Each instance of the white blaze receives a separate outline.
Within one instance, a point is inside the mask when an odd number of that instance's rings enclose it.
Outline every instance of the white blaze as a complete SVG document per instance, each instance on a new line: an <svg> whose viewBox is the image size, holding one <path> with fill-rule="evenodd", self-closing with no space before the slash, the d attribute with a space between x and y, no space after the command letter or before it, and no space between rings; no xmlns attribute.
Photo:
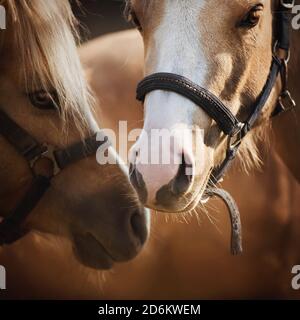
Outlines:
<svg viewBox="0 0 300 320"><path fill-rule="evenodd" d="M200 38L200 32L199 28L201 27L200 14L206 0L165 0L163 17L156 29L149 47L146 58L146 69L147 74L151 74L159 72L166 72L173 73L184 76L203 87L207 72L207 63L204 55L203 44ZM167 129L171 131L180 125L183 129L187 129L197 122L201 129L207 125L209 119L205 113L191 101L175 93L163 91L155 91L148 94L145 101L145 117L144 130L149 135L152 129ZM167 166L157 166L145 165L137 166L137 168L142 175L147 188L149 202L153 202L157 191L164 185L170 182L175 176L178 170L178 166L172 164ZM146 135L141 135L135 147L146 146ZM150 150L151 153L159 152L161 147L157 146L156 150ZM192 150L187 150L188 153L193 153ZM197 113L197 121L194 120ZM147 65L152 67L147 69ZM151 145L151 149L156 147ZM181 157L180 153L176 156Z"/></svg>
<svg viewBox="0 0 300 320"><path fill-rule="evenodd" d="M154 37L154 45L153 50L156 56L153 56L150 49L145 61L147 66L147 59L153 59L157 62L151 70L147 70L148 73L165 72L173 73L184 76L201 86L204 85L207 73L207 64L202 45L200 37L200 29L201 23L199 17L202 8L206 0L165 0L165 11L161 23L156 30ZM192 117L196 107L191 101L175 93L171 93L159 91L155 91L147 95L145 105L145 121L145 129L154 127L165 128L181 122L192 124Z"/></svg>

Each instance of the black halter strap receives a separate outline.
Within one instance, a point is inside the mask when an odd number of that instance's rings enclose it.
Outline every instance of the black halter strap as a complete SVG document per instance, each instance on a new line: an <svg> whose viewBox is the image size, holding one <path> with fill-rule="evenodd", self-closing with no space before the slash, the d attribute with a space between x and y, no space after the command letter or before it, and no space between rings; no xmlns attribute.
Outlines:
<svg viewBox="0 0 300 320"><path fill-rule="evenodd" d="M5 218L0 222L0 246L6 244L10 244L24 236L28 232L23 227L23 223L42 198L51 185L51 179L62 170L73 163L77 162L96 153L100 146L108 143L108 138L104 135L102 141L97 141L96 134L89 137L62 150L56 150L53 146L39 143L27 132L0 110L0 134L26 159L33 174L33 180L25 195L14 210ZM46 159L50 161L53 168L51 174L40 173L36 172L36 165L41 159Z"/></svg>
<svg viewBox="0 0 300 320"><path fill-rule="evenodd" d="M181 95L190 100L200 107L213 119L217 122L221 130L227 135L231 135L239 131L239 121L223 103L213 94L204 88L199 86L183 76L170 73L157 73L147 77L138 85L137 94L137 100L144 102L146 95L151 92L157 90L171 91Z"/></svg>
<svg viewBox="0 0 300 320"><path fill-rule="evenodd" d="M271 67L270 73L264 88L261 94L254 105L251 113L248 118L246 122L240 123L240 130L234 135L229 136L228 139L226 154L225 158L222 163L215 167L211 175L211 181L215 183L220 181L223 177L230 166L232 162L235 158L237 154L238 150L243 139L247 134L253 127L260 116L262 111L265 106L268 99L274 87L277 80L278 75L282 67L282 62L278 58L274 56Z"/></svg>
<svg viewBox="0 0 300 320"><path fill-rule="evenodd" d="M45 148L41 145L33 138L22 128L19 126L4 113L0 109L0 135L4 136L7 141L16 148L16 149L21 155L25 157L27 161L31 161L44 152Z"/></svg>

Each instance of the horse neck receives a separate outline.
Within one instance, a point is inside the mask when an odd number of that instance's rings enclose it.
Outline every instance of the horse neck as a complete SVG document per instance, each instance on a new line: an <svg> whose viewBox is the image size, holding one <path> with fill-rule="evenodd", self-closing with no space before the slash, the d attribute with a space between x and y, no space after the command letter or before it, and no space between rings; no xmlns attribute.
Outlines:
<svg viewBox="0 0 300 320"><path fill-rule="evenodd" d="M291 51L292 58L289 64L289 88L297 104L296 109L283 114L276 119L274 119L274 142L276 150L279 155L296 179L300 182L300 147L299 149L300 141L300 89L299 82L300 60L300 31L293 31L291 41L292 46Z"/></svg>

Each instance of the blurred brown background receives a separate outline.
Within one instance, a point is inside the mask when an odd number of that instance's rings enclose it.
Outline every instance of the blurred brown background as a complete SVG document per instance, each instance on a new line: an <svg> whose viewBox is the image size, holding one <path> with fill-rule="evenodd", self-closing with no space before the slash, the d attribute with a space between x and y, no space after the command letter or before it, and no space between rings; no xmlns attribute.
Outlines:
<svg viewBox="0 0 300 320"><path fill-rule="evenodd" d="M127 29L131 26L127 23L123 17L124 4L124 0L85 0L81 1L81 8L74 0L72 1L73 5L74 11L78 19L82 22L83 26L87 29L87 32L84 32L84 37L86 40L91 39L104 34L120 30Z"/></svg>

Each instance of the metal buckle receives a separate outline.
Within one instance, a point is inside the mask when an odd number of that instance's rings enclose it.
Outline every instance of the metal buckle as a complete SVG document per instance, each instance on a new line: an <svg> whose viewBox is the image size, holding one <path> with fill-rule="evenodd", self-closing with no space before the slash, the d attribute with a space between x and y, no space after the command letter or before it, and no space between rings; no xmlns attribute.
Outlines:
<svg viewBox="0 0 300 320"><path fill-rule="evenodd" d="M58 165L55 155L55 150L53 146L46 143L45 142L42 146L43 152L39 155L33 159L29 162L31 170L32 169L33 169L36 162L41 159L44 158L50 159L53 165L53 176L56 176L61 170Z"/></svg>
<svg viewBox="0 0 300 320"><path fill-rule="evenodd" d="M45 144L42 145L46 147L46 151L42 154L42 158L43 157L47 158L51 160L53 164L53 176L56 176L61 170L58 165L55 155L55 150L53 146L45 143Z"/></svg>
<svg viewBox="0 0 300 320"><path fill-rule="evenodd" d="M296 107L296 103L294 99L292 98L291 93L287 90L285 90L279 97L278 101L280 105L280 106L284 112L287 111L288 111ZM284 103L284 101L287 101L287 103Z"/></svg>
<svg viewBox="0 0 300 320"><path fill-rule="evenodd" d="M288 51L284 49L280 48L279 49L278 43L279 43L277 39L274 44L273 51L274 56L281 60L285 60L283 61L287 64L289 61L291 56L291 52L289 49ZM281 50L285 52L286 54L285 58L281 58L278 54L278 51Z"/></svg>
<svg viewBox="0 0 300 320"><path fill-rule="evenodd" d="M228 137L228 141L227 148L233 150L233 149L237 149L240 145L243 137L242 133L244 126L244 124L240 122L237 127L238 127L238 130L232 134Z"/></svg>
<svg viewBox="0 0 300 320"><path fill-rule="evenodd" d="M293 8L295 4L295 0L282 0L280 1L282 6L287 9L291 9Z"/></svg>

